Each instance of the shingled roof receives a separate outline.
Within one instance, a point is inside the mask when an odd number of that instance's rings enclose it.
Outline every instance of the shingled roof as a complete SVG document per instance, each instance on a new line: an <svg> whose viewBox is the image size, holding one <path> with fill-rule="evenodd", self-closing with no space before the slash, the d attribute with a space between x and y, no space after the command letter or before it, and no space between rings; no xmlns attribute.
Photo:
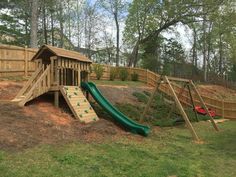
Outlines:
<svg viewBox="0 0 236 177"><path fill-rule="evenodd" d="M58 48L50 45L43 45L33 57L32 60L36 59L41 58L41 54L42 56L44 51L48 51L54 55L57 56L73 59L78 60L84 62L88 62L92 63L92 61L90 60L85 56L79 53L74 51L68 50L62 48Z"/></svg>

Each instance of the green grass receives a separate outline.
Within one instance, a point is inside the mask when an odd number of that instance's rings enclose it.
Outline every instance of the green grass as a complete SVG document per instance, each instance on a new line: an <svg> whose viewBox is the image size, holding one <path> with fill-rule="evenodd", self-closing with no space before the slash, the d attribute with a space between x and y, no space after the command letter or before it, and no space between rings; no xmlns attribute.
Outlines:
<svg viewBox="0 0 236 177"><path fill-rule="evenodd" d="M116 80L112 81L102 80L93 80L91 81L98 85L108 85L123 86L132 86L134 87L139 86L146 86L146 84L142 82L138 81L126 81Z"/></svg>
<svg viewBox="0 0 236 177"><path fill-rule="evenodd" d="M177 120L183 120L182 116L180 115L179 110L175 107L174 109L168 120L169 113L171 109L172 105L170 105L164 101L164 99L163 95L157 94L156 94L146 115L145 116L145 120L152 125L162 126L160 127L172 126L180 124L181 122L177 122ZM138 120L144 109L147 103L150 96L149 92L143 91L145 92L134 92L132 95L136 97L139 104L135 105L131 105L126 103L122 104L118 104L116 105L120 111L127 115L131 118ZM191 121L193 122L197 121L195 115L195 114L191 108L184 108L186 113ZM204 120L209 120L209 117L198 114L197 113L198 119L199 121ZM215 117L216 120L220 117ZM182 121L183 124L185 122L183 121Z"/></svg>
<svg viewBox="0 0 236 177"><path fill-rule="evenodd" d="M62 145L43 145L30 149L25 150L21 152L8 152L0 151L0 172L2 177L48 177L55 176L59 177L88 176L108 176L122 176L135 177L140 176L145 177L167 177L173 175L180 177L232 177L236 176L236 154L235 150L236 144L235 138L236 130L236 121L232 122L226 122L219 125L221 131L216 133L210 125L205 122L194 124L199 136L204 139L205 144L196 144L191 141L191 136L187 129L183 127L174 128L170 129L166 129L152 133L149 137L137 140L129 139L122 137L115 141L109 140L102 143L73 143Z"/></svg>

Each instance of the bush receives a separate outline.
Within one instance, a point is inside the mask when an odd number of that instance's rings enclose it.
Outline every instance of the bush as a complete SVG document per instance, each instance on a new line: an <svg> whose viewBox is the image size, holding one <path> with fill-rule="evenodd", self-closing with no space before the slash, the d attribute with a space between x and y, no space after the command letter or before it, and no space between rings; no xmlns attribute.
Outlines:
<svg viewBox="0 0 236 177"><path fill-rule="evenodd" d="M115 77L116 79L117 73L117 69L115 68L110 68L110 80L113 81L114 81Z"/></svg>
<svg viewBox="0 0 236 177"><path fill-rule="evenodd" d="M135 93L131 94L137 98L139 102L147 103L149 98L144 94L139 92L133 92Z"/></svg>
<svg viewBox="0 0 236 177"><path fill-rule="evenodd" d="M94 65L94 67L93 68L96 75L97 80L100 80L103 75L104 69L102 65Z"/></svg>
<svg viewBox="0 0 236 177"><path fill-rule="evenodd" d="M127 79L129 75L128 71L124 68L122 68L121 70L120 68L119 75L120 79L123 81L127 80Z"/></svg>
<svg viewBox="0 0 236 177"><path fill-rule="evenodd" d="M134 81L138 81L139 74L138 76L138 74L134 72L134 73L131 74L131 80Z"/></svg>

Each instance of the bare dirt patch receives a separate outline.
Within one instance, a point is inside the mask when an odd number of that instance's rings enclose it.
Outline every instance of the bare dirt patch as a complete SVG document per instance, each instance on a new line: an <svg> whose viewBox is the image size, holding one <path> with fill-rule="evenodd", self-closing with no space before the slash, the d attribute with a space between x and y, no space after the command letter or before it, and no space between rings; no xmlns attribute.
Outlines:
<svg viewBox="0 0 236 177"><path fill-rule="evenodd" d="M140 140L142 137L131 134L115 124L111 121L102 118L97 122L90 124L82 124L77 120L72 117L71 113L62 98L61 104L59 109L53 106L53 98L51 94L47 94L37 98L30 102L23 108L9 101L15 96L22 86L22 83L3 81L5 82L0 82L0 123L0 149L11 151L20 150L27 148L33 147L39 144L58 144L75 141L92 142L102 142L109 138L115 141L117 138L124 137ZM122 101L119 96L111 96L117 94L119 95L124 94L123 90L117 89L113 90L113 94L111 92L108 99ZM106 93L109 92L110 88L102 90ZM125 90L126 96L129 91L127 87ZM124 99L128 100L129 96Z"/></svg>
<svg viewBox="0 0 236 177"><path fill-rule="evenodd" d="M16 95L23 85L23 82L19 82L7 81L1 81L0 84L0 99L3 100L8 100L13 99L15 95Z"/></svg>

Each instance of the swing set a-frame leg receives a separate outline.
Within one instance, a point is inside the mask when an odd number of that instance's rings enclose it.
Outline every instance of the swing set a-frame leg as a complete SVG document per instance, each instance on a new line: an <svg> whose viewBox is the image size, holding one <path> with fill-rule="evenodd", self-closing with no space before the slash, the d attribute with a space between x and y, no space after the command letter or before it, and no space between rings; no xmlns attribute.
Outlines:
<svg viewBox="0 0 236 177"><path fill-rule="evenodd" d="M150 107L155 95L155 94L158 90L163 79L163 76L161 76L156 85L150 97L146 106L145 107L144 111L141 116L140 121L142 122L144 119L144 117L148 111L149 107Z"/></svg>
<svg viewBox="0 0 236 177"><path fill-rule="evenodd" d="M186 84L184 84L179 93L177 97L178 97L179 100L182 95L186 86L188 85ZM175 107L175 104L173 104L169 113L167 117L168 120L170 118Z"/></svg>
<svg viewBox="0 0 236 177"><path fill-rule="evenodd" d="M193 107L194 115L195 113L195 118L197 122L199 121L197 113L195 109L195 106L193 98L190 87L189 83L187 86L188 87L188 91L190 96L191 103Z"/></svg>
<svg viewBox="0 0 236 177"><path fill-rule="evenodd" d="M200 141L200 140L193 127L189 119L182 106L172 86L170 82L167 77L166 75L164 78L164 80L169 86L175 101L177 106L180 111L180 112L184 119L188 128L190 131L194 140L196 141Z"/></svg>
<svg viewBox="0 0 236 177"><path fill-rule="evenodd" d="M220 131L219 130L215 122L208 109L202 98L193 82L191 80L190 82L191 84L194 90L194 91L198 97L202 105L206 111L208 115L210 118L210 120L212 124L216 131Z"/></svg>

